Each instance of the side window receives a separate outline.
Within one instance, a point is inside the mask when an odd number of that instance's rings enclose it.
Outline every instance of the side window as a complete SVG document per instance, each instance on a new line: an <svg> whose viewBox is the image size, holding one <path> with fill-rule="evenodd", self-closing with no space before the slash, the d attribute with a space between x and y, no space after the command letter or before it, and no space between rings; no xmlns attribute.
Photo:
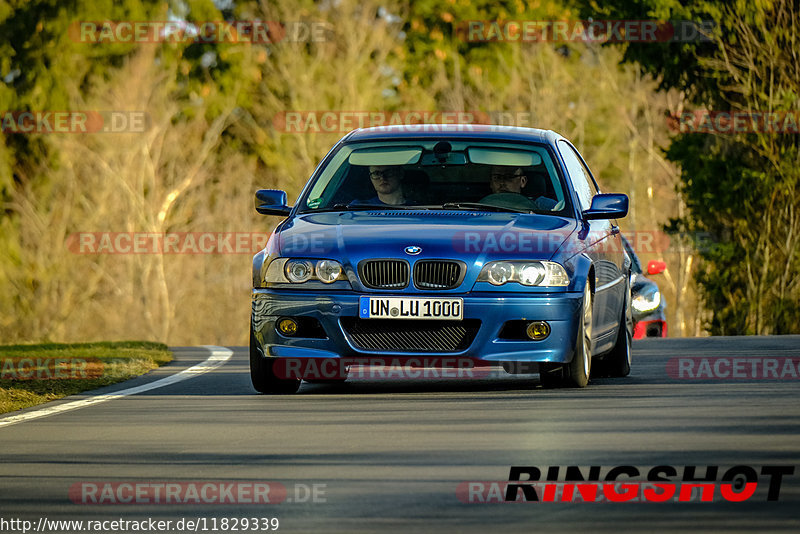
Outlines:
<svg viewBox="0 0 800 534"><path fill-rule="evenodd" d="M642 269L641 264L638 257L634 252L630 243L627 239L623 237L622 241L625 249L631 261L632 266L631 267L632 272L636 273L641 274L643 273Z"/></svg>
<svg viewBox="0 0 800 534"><path fill-rule="evenodd" d="M570 145L563 141L559 141L559 150L564 160L572 182L578 196L581 210L589 209L592 198L597 192L589 172L575 151Z"/></svg>

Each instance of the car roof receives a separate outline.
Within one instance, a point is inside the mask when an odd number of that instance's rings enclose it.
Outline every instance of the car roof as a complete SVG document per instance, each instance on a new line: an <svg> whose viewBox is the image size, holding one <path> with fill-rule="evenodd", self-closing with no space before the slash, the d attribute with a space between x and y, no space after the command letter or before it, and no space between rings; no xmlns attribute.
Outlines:
<svg viewBox="0 0 800 534"><path fill-rule="evenodd" d="M400 125L372 127L353 130L342 139L343 142L391 139L418 138L439 138L443 137L456 138L467 138L489 140L543 142L553 143L563 137L555 131L523 127L474 124L419 124L417 125Z"/></svg>

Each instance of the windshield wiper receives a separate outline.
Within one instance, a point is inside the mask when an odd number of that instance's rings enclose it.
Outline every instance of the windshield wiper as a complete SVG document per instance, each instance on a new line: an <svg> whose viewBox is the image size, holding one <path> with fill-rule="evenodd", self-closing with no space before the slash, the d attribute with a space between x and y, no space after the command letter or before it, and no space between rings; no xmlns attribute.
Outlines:
<svg viewBox="0 0 800 534"><path fill-rule="evenodd" d="M530 213L531 210L520 209L516 208L504 207L476 202L450 202L442 205L442 208L447 209L471 209L503 212L524 213Z"/></svg>
<svg viewBox="0 0 800 534"><path fill-rule="evenodd" d="M352 203L353 202L346 204L338 203L333 206L332 210L367 210L382 209L387 210L402 209L400 210L411 209L407 206L384 204L368 204Z"/></svg>

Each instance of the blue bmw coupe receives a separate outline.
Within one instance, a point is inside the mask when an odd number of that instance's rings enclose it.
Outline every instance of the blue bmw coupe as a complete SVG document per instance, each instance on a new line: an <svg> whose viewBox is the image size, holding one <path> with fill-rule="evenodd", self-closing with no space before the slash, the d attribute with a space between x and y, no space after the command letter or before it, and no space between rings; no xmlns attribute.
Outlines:
<svg viewBox="0 0 800 534"><path fill-rule="evenodd" d="M629 212L626 194L602 194L587 164L569 140L552 131L511 127L464 125L422 125L358 129L344 136L319 164L293 207L288 205L285 191L257 190L256 211L283 217L263 249L254 256L250 350L251 379L256 391L275 394L296 393L302 380L345 381L351 365L380 361L451 362L479 367L502 365L510 373L538 373L543 387L585 387L591 376L626 376L630 373L632 328L629 257L625 254L616 220Z"/></svg>

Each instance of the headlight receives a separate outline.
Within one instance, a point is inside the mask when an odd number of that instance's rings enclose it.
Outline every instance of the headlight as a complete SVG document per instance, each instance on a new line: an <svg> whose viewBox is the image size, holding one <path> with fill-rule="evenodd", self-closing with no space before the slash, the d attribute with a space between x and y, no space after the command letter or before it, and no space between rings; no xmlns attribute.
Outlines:
<svg viewBox="0 0 800 534"><path fill-rule="evenodd" d="M511 280L511 279L514 274L514 265L508 262L494 262L484 269L487 275L488 281L494 285L501 285Z"/></svg>
<svg viewBox="0 0 800 534"><path fill-rule="evenodd" d="M313 266L309 260L291 260L286 262L285 270L286 276L291 283L300 283L305 282L310 279L313 274Z"/></svg>
<svg viewBox="0 0 800 534"><path fill-rule="evenodd" d="M569 286L569 278L564 268L558 263L546 261L530 261L526 262L514 261L495 261L485 265L478 277L478 281L487 281L494 285L501 285L511 282L516 282L526 286Z"/></svg>
<svg viewBox="0 0 800 534"><path fill-rule="evenodd" d="M522 266L519 271L519 280L523 285L534 286L539 284L544 278L546 274L545 268L542 264L537 262L538 263L530 263Z"/></svg>
<svg viewBox="0 0 800 534"><path fill-rule="evenodd" d="M636 295L632 300L631 304L633 309L639 312L647 312L655 310L660 306L661 300L660 292L656 287L651 289L648 289Z"/></svg>
<svg viewBox="0 0 800 534"><path fill-rule="evenodd" d="M343 271L342 265L338 262L331 260L319 260L316 264L316 274L320 281L327 283L331 283L337 280L342 275Z"/></svg>
<svg viewBox="0 0 800 534"><path fill-rule="evenodd" d="M311 259L277 258L268 265L264 278L265 283L298 284L315 280L328 284L341 280L347 280L341 263L334 260L326 259L315 260Z"/></svg>

